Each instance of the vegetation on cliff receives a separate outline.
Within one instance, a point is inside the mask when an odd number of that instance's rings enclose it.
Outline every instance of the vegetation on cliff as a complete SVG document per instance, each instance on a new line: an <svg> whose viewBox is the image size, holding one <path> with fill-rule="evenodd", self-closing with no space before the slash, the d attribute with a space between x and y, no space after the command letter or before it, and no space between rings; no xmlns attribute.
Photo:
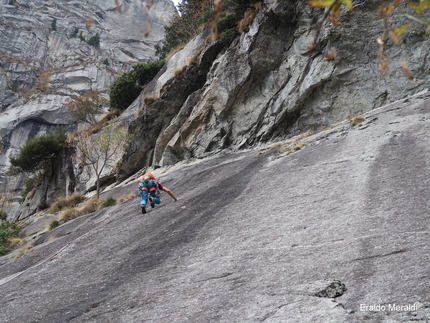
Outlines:
<svg viewBox="0 0 430 323"><path fill-rule="evenodd" d="M156 45L156 55L161 58L167 57L169 53L180 45L187 43L204 29L211 28L213 39L221 39L224 43L228 44L231 39L240 32L245 30L255 16L255 12L262 8L262 1L236 0L215 1L211 0L187 0L178 5L180 16L174 17L169 26L165 26L165 39L160 45Z"/></svg>
<svg viewBox="0 0 430 323"><path fill-rule="evenodd" d="M133 66L133 70L124 73L111 84L110 91L110 105L111 109L117 109L124 110L139 96L143 86L150 82L164 65L166 61L162 60L158 60L145 63L140 63Z"/></svg>
<svg viewBox="0 0 430 323"><path fill-rule="evenodd" d="M56 132L51 131L47 134L28 139L24 145L20 150L17 156L10 158L11 168L12 173L17 173L23 171L33 173L48 167L52 161L65 145L67 137L65 129L61 128Z"/></svg>

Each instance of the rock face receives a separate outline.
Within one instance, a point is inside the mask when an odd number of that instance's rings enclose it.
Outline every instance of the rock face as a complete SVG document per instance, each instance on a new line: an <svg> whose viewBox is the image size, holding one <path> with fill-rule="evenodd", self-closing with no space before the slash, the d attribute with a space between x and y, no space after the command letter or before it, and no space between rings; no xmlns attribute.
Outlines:
<svg viewBox="0 0 430 323"><path fill-rule="evenodd" d="M429 88L429 66L427 62L428 44L424 42L425 30L413 28L405 34L403 46L395 46L388 40L384 53L389 62L390 75L379 71L378 44L375 40L382 35L383 22L378 16L379 1L365 1L358 3L354 10L342 12L340 27L335 28L327 22L321 29L317 52L313 53L308 70L309 45L315 39L312 27L324 13L320 10L311 10L304 1L284 1L266 0L247 30L225 47L219 42L210 42L207 31L193 39L185 48L173 56L152 82L145 87L140 96L119 119L128 128L132 138L115 170L117 179L121 181L146 167L171 166L180 161L211 156L227 150L236 151L283 139L309 131L317 131L347 118L373 109ZM91 74L83 78L79 73L57 78L59 84L68 84L75 92L82 91L86 84L83 79L104 83L102 74L111 69L101 64L84 69ZM139 53L132 48L122 50L112 49L116 42L110 39L124 27L110 27L100 31L104 52L115 53L112 66L125 65L121 59L126 52ZM99 21L116 21L121 26L114 4L94 3L108 11L100 18L95 17L92 25L81 29L89 34L96 32ZM77 188L87 190L94 186L94 176L83 171L81 176L75 172ZM81 61L95 57L100 64L104 57L94 48L85 44ZM399 65L404 58L414 76L413 80L406 79ZM139 10L138 2L125 2L129 12ZM52 93L55 104L48 103L49 107L60 106L58 94ZM335 50L337 55L332 61L325 57ZM113 169L103 177L112 179ZM47 117L35 119L50 124ZM156 1L155 7L162 7L163 1ZM51 114L51 119L66 120L55 115ZM155 27L157 17L150 20ZM79 38L72 39L80 45ZM12 117L8 124L15 122ZM68 179L57 182L67 183ZM124 41L128 45L136 43ZM48 35L57 35L51 31ZM93 88L101 89L101 85Z"/></svg>
<svg viewBox="0 0 430 323"><path fill-rule="evenodd" d="M163 74L159 76L155 91L160 100L150 104L142 104L143 116L133 122L131 128L135 136L134 141L120 168L120 177L124 177L147 165L160 166L170 165L188 158L200 158L215 154L227 148L238 149L250 147L272 140L278 140L310 130L318 130L351 116L370 110L420 91L429 87L429 65L425 63L429 45L423 43L424 33L407 33L402 49L387 42L385 49L391 68L389 75L383 74L378 67L380 61L377 57L378 47L376 40L382 33L382 22L378 17L378 1L366 1L352 11L342 13L341 26L336 28L327 23L322 29L318 52L313 54L308 73L299 87L297 82L301 78L309 58L309 44L313 42L314 34L309 28L321 17L321 11L311 10L302 1L265 1L265 5L259 12L247 31L219 54L210 67L204 86L195 83L195 66L188 63L189 58L200 54L197 66L202 63L206 47L199 38L173 57ZM406 61L416 78L408 80L400 69L399 64L405 52L411 53ZM335 60L329 60L325 57L335 49L337 53ZM189 66L175 79L174 71ZM172 86L179 81L182 88ZM136 147L143 148L136 152Z"/></svg>
<svg viewBox="0 0 430 323"><path fill-rule="evenodd" d="M0 257L0 322L134 323L145 322L351 322L428 322L430 315L429 283L430 239L428 207L430 199L428 161L430 157L430 94L423 93L367 113L361 125L355 126L346 121L333 128L307 136L300 136L267 147L222 156L154 173L180 198L176 203L164 193L161 204L142 216L137 199L81 217L29 240L34 246L28 254L12 261L13 255ZM136 188L137 181L105 193L117 198ZM36 220L26 231L31 233L38 224Z"/></svg>
<svg viewBox="0 0 430 323"><path fill-rule="evenodd" d="M155 58L154 45L164 39L164 26L177 12L171 0L157 0L148 12L145 1L121 1L121 14L118 10L114 0L64 1L23 0L18 2L6 0L2 0L0 7L0 64L0 140L2 149L0 153L0 180L4 185L6 181L4 175L9 166L9 158L30 137L43 133L59 126L65 126L72 132L77 126L63 105L65 101L93 90L101 91L106 96L113 80L121 73L131 68L133 64L150 60ZM22 190L22 180L9 178L10 190ZM87 43L92 37L99 36L99 46L94 46ZM151 32L145 38L145 31L149 25Z"/></svg>

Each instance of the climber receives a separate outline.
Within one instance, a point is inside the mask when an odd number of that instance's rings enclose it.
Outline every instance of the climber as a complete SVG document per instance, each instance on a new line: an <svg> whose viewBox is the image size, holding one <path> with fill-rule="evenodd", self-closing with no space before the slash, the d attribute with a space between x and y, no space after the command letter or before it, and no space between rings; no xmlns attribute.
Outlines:
<svg viewBox="0 0 430 323"><path fill-rule="evenodd" d="M178 200L171 190L170 190L159 182L152 173L148 172L142 176L142 179L143 181L146 176L150 177L150 179L155 181L157 183L158 187L158 189L167 193L168 194L176 201Z"/></svg>
<svg viewBox="0 0 430 323"><path fill-rule="evenodd" d="M145 176L139 185L139 187L141 198L141 205L142 213L146 213L146 206L149 200L152 208L155 207L155 204L160 204L160 199L157 195L156 193L158 185L156 181L151 179L149 176Z"/></svg>

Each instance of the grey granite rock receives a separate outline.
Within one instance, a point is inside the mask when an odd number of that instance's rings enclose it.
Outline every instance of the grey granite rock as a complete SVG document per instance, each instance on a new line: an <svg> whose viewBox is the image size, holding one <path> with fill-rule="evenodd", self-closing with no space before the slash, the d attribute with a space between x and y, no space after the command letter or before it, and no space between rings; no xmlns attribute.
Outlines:
<svg viewBox="0 0 430 323"><path fill-rule="evenodd" d="M298 137L265 147L154 171L155 175L180 198L176 203L164 193L161 204L142 216L137 198L68 222L29 241L35 245L28 254L14 260L13 255L0 257L0 322L137 322L372 322L428 322L430 317L429 278L429 174L430 94L423 93L369 112L359 127L347 121L324 131ZM137 176L103 195L119 197L136 188Z"/></svg>

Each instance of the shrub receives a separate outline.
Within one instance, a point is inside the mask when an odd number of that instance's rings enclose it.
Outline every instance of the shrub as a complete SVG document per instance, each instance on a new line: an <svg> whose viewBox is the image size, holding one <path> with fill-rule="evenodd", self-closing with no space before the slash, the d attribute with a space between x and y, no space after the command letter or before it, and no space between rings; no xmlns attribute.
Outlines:
<svg viewBox="0 0 430 323"><path fill-rule="evenodd" d="M116 205L117 203L116 199L112 198L113 197L108 197L107 199L102 202L102 207L108 207Z"/></svg>
<svg viewBox="0 0 430 323"><path fill-rule="evenodd" d="M8 216L6 212L4 211L0 211L0 221L5 221L7 220L7 216Z"/></svg>
<svg viewBox="0 0 430 323"><path fill-rule="evenodd" d="M49 226L49 230L53 230L55 228L59 226L59 222L58 220L54 220L50 222Z"/></svg>
<svg viewBox="0 0 430 323"><path fill-rule="evenodd" d="M104 65L109 66L109 62L107 58L103 61L103 63Z"/></svg>
<svg viewBox="0 0 430 323"><path fill-rule="evenodd" d="M93 46L97 48L99 48L100 44L100 37L98 32L97 34L91 37L87 42L88 44Z"/></svg>
<svg viewBox="0 0 430 323"><path fill-rule="evenodd" d="M11 89L13 92L17 92L19 84L18 80L14 80L11 85Z"/></svg>
<svg viewBox="0 0 430 323"><path fill-rule="evenodd" d="M259 2L256 0L224 0L223 7L219 13L219 20L216 24L217 18L213 13L213 1L188 0L179 5L180 16L175 17L171 22L170 25L165 27L165 39L162 43L155 46L157 56L164 59L170 51L181 43L186 43L198 34L204 28L208 28L212 23L212 30L216 32L217 28L220 35L230 29L236 29L236 25L248 9L255 7L256 9ZM233 34L232 30L222 36L225 44L229 43Z"/></svg>
<svg viewBox="0 0 430 323"><path fill-rule="evenodd" d="M15 172L20 170L27 172L35 172L39 170L45 169L62 149L66 143L67 135L64 128L60 128L56 133L50 132L44 135L38 136L27 140L23 147L19 150L18 156L9 158L12 166L12 171Z"/></svg>
<svg viewBox="0 0 430 323"><path fill-rule="evenodd" d="M57 21L57 20L58 19L54 18L51 24L51 29L52 31L56 31L57 29L56 25Z"/></svg>
<svg viewBox="0 0 430 323"><path fill-rule="evenodd" d="M129 107L132 103L139 95L142 89L142 87L152 80L165 63L163 59L158 61L150 62L144 64L140 63L134 66L132 71L126 72L123 74L112 83L110 89L110 108L115 109L124 110Z"/></svg>
<svg viewBox="0 0 430 323"><path fill-rule="evenodd" d="M11 239L19 237L19 235L21 228L17 223L2 222L0 225L0 256L1 256L7 253L11 247Z"/></svg>
<svg viewBox="0 0 430 323"><path fill-rule="evenodd" d="M150 82L157 74L160 70L165 64L165 60L159 60L157 61L151 61L144 64L140 63L133 66L133 74L134 72L136 78L139 85L143 86Z"/></svg>
<svg viewBox="0 0 430 323"><path fill-rule="evenodd" d="M137 83L136 79L132 72L125 72L111 84L110 89L110 105L111 109L116 109L124 110L137 98L141 91L141 87Z"/></svg>

